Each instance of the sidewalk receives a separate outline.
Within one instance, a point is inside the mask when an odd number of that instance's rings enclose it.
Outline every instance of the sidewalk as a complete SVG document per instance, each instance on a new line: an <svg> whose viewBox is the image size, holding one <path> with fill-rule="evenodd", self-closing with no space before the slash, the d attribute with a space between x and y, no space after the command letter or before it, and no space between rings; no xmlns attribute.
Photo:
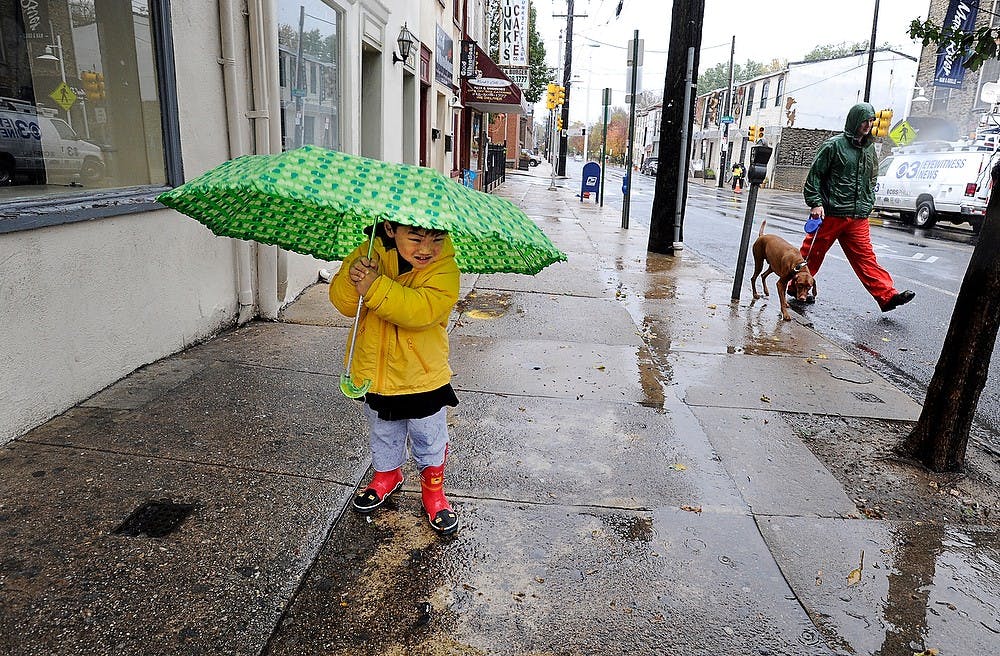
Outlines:
<svg viewBox="0 0 1000 656"><path fill-rule="evenodd" d="M496 192L524 208L570 258L533 277L509 275L462 276L462 299L452 319L452 366L461 403L449 416L453 436L446 486L463 522L458 536L445 541L434 535L421 514L416 472L408 470L404 492L369 521L345 509L369 465L362 413L336 389L350 320L335 314L322 283L311 288L274 323L256 322L146 367L0 450L0 654L601 654L752 655L906 654L936 647L942 656L995 654L1000 636L1000 551L995 514L972 515L946 484L901 466L873 481L865 449L895 439L919 413L918 404L800 321L781 322L776 301L729 305L732 281L688 251L669 257L646 253L646 232L619 229L618 212L574 199L576 181L558 179L559 191L548 191L549 170L513 173ZM115 532L136 508L150 500L173 501L144 529L163 537ZM171 532L169 519L187 510L191 513ZM930 482L943 488L925 506Z"/></svg>

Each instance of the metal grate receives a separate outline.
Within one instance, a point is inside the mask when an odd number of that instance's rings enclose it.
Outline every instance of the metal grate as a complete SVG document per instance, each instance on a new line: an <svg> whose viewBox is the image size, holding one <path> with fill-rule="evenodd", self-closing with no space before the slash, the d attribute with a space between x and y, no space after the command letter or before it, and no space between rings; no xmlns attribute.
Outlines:
<svg viewBox="0 0 1000 656"><path fill-rule="evenodd" d="M880 403L884 404L886 402L874 394L866 392L855 392L853 393L861 402L872 403Z"/></svg>
<svg viewBox="0 0 1000 656"><path fill-rule="evenodd" d="M144 533L147 537L157 538L164 537L176 530L195 508L195 504L176 503L168 499L147 501L135 509L129 516L113 533L134 537Z"/></svg>

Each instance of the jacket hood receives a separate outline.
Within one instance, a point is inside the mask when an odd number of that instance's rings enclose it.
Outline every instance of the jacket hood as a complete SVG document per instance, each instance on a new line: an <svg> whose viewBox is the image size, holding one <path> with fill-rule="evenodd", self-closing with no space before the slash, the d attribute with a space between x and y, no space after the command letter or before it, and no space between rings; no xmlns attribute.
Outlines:
<svg viewBox="0 0 1000 656"><path fill-rule="evenodd" d="M869 119L874 119L875 115L874 107L869 103L862 102L854 105L849 111L845 123L844 134L852 143L860 147L864 147L873 142L874 139L869 132L858 141L856 133L862 122Z"/></svg>

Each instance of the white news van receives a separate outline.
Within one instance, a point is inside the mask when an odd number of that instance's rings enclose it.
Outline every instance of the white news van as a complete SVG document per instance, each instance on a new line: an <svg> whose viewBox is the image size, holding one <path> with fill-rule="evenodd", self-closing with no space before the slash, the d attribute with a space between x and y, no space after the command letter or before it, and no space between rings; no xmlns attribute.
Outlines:
<svg viewBox="0 0 1000 656"><path fill-rule="evenodd" d="M13 184L17 175L26 176L30 182L37 183L62 179L95 182L104 176L105 164L101 148L80 138L68 123L26 102L0 97L0 185Z"/></svg>
<svg viewBox="0 0 1000 656"><path fill-rule="evenodd" d="M875 211L898 212L903 219L919 227L929 227L939 220L946 220L958 225L968 221L977 232L981 226L992 187L990 173L993 165L1000 161L994 142L981 139L977 141L943 142L927 142L897 148L880 164L875 192Z"/></svg>

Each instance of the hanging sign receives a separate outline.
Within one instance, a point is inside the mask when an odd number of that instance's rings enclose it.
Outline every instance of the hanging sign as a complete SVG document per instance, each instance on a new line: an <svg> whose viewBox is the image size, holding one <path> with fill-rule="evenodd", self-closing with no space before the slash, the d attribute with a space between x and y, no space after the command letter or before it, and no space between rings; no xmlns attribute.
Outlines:
<svg viewBox="0 0 1000 656"><path fill-rule="evenodd" d="M24 27L24 38L29 41L36 40L52 40L51 36L48 32L49 24L48 0L19 0Z"/></svg>
<svg viewBox="0 0 1000 656"><path fill-rule="evenodd" d="M938 53L933 85L951 88L961 88L963 80L965 69L962 63L965 53L958 51L954 45L949 45ZM945 29L954 32L969 32L974 31L978 9L978 3L968 0L950 0L943 25Z"/></svg>
<svg viewBox="0 0 1000 656"><path fill-rule="evenodd" d="M529 17L528 0L501 0L501 16L499 64L503 66L528 66L528 21Z"/></svg>

